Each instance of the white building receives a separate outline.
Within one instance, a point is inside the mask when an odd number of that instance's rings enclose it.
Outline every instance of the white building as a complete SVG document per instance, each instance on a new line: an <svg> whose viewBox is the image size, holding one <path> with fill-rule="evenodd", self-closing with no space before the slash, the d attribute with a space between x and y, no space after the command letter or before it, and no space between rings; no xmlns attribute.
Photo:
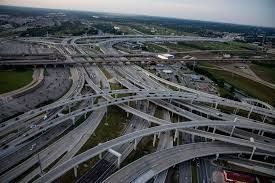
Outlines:
<svg viewBox="0 0 275 183"><path fill-rule="evenodd" d="M159 58L164 60L173 59L175 58L175 56L170 54L161 54L157 56Z"/></svg>

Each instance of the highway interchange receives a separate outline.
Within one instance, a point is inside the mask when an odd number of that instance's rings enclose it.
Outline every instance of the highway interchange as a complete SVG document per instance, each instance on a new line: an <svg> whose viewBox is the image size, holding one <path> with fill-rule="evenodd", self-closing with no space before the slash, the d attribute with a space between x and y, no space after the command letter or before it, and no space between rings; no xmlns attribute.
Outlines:
<svg viewBox="0 0 275 183"><path fill-rule="evenodd" d="M65 67L43 67L47 73L44 77L41 85L20 97L9 98L1 96L0 153L0 182L50 182L57 180L72 169L76 182L145 182L152 179L156 182L164 182L168 176L168 171L172 166L180 165L180 182L191 182L191 160L198 157L204 163L203 157L209 157L225 154L248 154L247 161L252 160L255 154L263 157L274 157L275 149L275 126L273 125L275 118L275 110L271 105L255 99L245 99L240 102L227 99L211 94L196 90L162 78L141 67L148 62L166 63L156 58L154 54L123 55L115 49L114 45L123 42L163 42L186 41L211 41L226 42L231 40L184 36L152 36L128 35L126 36L96 36L68 37L63 39L37 38L20 39L20 44L27 45L35 45L17 55L13 53L1 53L0 65L56 65L61 65ZM81 149L108 115L108 108L116 106L126 112L127 117L131 114L124 130L119 137L97 145L84 152L79 153ZM149 136L153 139L154 153L144 156L120 169L120 165L130 154L135 152L139 143ZM83 175L78 175L78 166L97 156L101 159ZM229 62L248 62L252 59L213 59L212 61ZM199 179L209 183L207 172L199 167ZM86 53L86 47L92 45L99 48L90 50L95 56ZM189 59L175 59L167 62L178 62L182 65ZM122 88L113 90L111 86L113 81ZM38 103L42 103L47 100L52 100L49 104L37 107ZM226 113L219 109L228 107L232 112ZM161 109L162 118L155 116L156 111ZM48 55L55 54L58 58L43 58ZM197 61L211 61L210 59L197 59ZM27 106L21 108L22 103Z"/></svg>

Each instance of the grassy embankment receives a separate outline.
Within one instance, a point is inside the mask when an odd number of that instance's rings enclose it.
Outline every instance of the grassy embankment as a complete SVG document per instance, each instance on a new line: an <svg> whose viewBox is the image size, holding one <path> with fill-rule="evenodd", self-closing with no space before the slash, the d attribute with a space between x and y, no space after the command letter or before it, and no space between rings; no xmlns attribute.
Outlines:
<svg viewBox="0 0 275 183"><path fill-rule="evenodd" d="M0 70L0 94L6 93L20 88L28 84L32 81L32 77L33 71L31 70Z"/></svg>
<svg viewBox="0 0 275 183"><path fill-rule="evenodd" d="M220 81L223 81L229 84L235 88L245 92L247 94L255 98L257 98L270 104L274 106L275 104L275 90L247 78L234 74L230 72L221 70L217 70L213 68L202 68L209 73L215 78Z"/></svg>
<svg viewBox="0 0 275 183"><path fill-rule="evenodd" d="M273 83L275 84L275 69L274 65L273 67L270 67L264 66L253 64L251 65L250 66L251 70L259 77L264 80L268 82Z"/></svg>

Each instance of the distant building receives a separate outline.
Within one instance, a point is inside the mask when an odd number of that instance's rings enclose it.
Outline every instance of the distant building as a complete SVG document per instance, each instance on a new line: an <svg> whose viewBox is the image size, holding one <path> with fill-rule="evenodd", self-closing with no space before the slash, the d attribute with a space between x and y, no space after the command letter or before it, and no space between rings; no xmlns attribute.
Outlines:
<svg viewBox="0 0 275 183"><path fill-rule="evenodd" d="M159 58L164 60L173 59L175 58L175 56L170 54L161 54L157 56Z"/></svg>

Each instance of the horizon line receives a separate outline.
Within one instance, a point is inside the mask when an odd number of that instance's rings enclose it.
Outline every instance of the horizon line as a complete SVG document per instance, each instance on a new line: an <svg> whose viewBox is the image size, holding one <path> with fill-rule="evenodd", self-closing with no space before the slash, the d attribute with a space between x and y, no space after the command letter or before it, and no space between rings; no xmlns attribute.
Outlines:
<svg viewBox="0 0 275 183"><path fill-rule="evenodd" d="M275 25L274 27L270 26L266 26L247 24L237 23L231 22L215 21L211 20L193 19L188 19L181 17L167 16L153 15L134 13L133 14L127 13L110 12L102 11L84 10L78 9L62 8L58 8L40 7L31 6L9 5L1 5L0 3L0 7L3 6L9 7L26 8L40 9L51 10L72 11L70 12L83 12L94 13L109 14L113 14L125 16L144 16L151 17L168 18L182 20L196 21L213 23L226 24L228 24L240 26L246 26L262 28L268 28L275 29Z"/></svg>

